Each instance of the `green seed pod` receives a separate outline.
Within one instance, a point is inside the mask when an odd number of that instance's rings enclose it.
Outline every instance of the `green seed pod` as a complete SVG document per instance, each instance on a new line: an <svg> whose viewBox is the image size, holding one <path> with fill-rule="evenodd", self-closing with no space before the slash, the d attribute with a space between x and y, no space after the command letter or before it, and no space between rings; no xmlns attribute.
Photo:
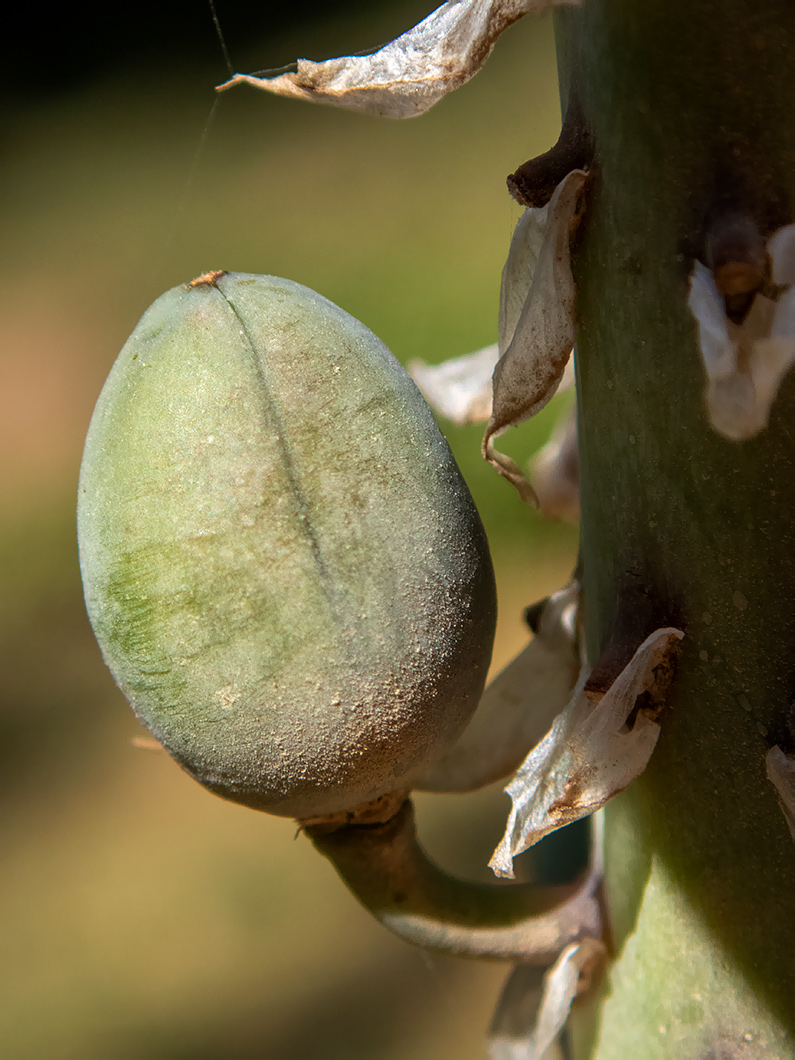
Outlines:
<svg viewBox="0 0 795 1060"><path fill-rule="evenodd" d="M213 273L166 293L145 313L109 374L89 427L81 473L78 508L80 559L89 616L105 660L139 717L187 772L217 794L268 812L304 818L348 810L405 787L455 741L477 704L486 675L496 617L493 574L482 525L453 458L413 382L376 336L334 304L295 282L267 276Z"/></svg>

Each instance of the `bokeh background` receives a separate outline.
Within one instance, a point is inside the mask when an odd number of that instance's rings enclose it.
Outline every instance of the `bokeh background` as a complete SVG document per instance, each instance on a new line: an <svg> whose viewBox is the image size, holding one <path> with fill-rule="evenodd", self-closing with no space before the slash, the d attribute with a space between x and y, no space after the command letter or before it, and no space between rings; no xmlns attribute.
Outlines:
<svg viewBox="0 0 795 1060"><path fill-rule="evenodd" d="M74 501L83 437L104 377L143 310L164 290L212 268L280 274L313 287L364 321L403 359L437 361L494 342L500 272L520 209L505 192L505 174L555 140L560 121L550 20L529 15L505 33L480 76L418 120L395 123L273 98L245 87L214 98L227 70L206 1L182 0L169 4L61 6L46 27L32 4L0 81L5 129L0 190L2 245L0 296L0 831L0 1054L9 1060L440 1060L485 1058L485 1033L506 969L425 955L392 938L362 911L293 825L215 800L162 755L133 745L142 732L103 665L83 611L74 528ZM492 544L500 594L500 622L493 665L498 669L527 642L521 608L564 583L573 564L577 532L539 518L479 458L480 429L442 424L480 509ZM217 13L235 70L279 67L301 54L315 59L362 50L391 39L431 11L429 0L304 5L290 12L268 4L218 0ZM419 797L422 840L444 866L479 878L503 828L509 800L498 788L472 797ZM505 449L523 461L544 441L568 396L505 440Z"/></svg>

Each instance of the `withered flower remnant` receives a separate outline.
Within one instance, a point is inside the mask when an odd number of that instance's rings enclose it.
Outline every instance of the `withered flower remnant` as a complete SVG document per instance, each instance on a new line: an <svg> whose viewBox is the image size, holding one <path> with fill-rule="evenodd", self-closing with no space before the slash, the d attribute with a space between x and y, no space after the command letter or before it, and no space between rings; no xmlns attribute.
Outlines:
<svg viewBox="0 0 795 1060"><path fill-rule="evenodd" d="M320 62L298 59L295 71L269 76L237 74L217 88L223 91L242 82L277 95L317 102L391 118L409 118L422 114L447 94L462 86L478 72L490 54L500 34L525 14L560 5L578 6L583 0L449 0L414 27L393 41L369 54L346 56Z"/></svg>
<svg viewBox="0 0 795 1060"><path fill-rule="evenodd" d="M661 628L652 633L637 649L631 659L605 692L588 689L589 670L585 669L571 699L540 743L531 751L506 789L513 802L504 836L489 864L498 876L513 877L513 858L557 828L594 813L644 771L657 742L661 728L655 716L642 708L632 717L639 695L654 690L657 679L664 689L670 677L670 660L683 631L673 628ZM661 675L654 673L660 666L667 671Z"/></svg>
<svg viewBox="0 0 795 1060"><path fill-rule="evenodd" d="M541 603L534 638L487 686L474 716L455 745L420 778L418 785L420 789L439 791L472 791L505 778L517 769L527 754L542 738L569 700L576 684L579 668L579 649L577 633L577 616L580 603L580 586L574 581Z"/></svg>
<svg viewBox="0 0 795 1060"><path fill-rule="evenodd" d="M795 360L795 225L787 225L773 234L767 243L773 284L782 289L777 292L750 292L750 308L739 323L728 315L733 289L723 276L728 266L722 265L717 277L710 268L696 260L690 278L688 307L696 322L699 347L707 379L706 402L710 422L716 431L730 440L741 441L755 436L765 429L781 382Z"/></svg>
<svg viewBox="0 0 795 1060"><path fill-rule="evenodd" d="M426 400L435 411L459 426L471 423L486 422L491 415L492 403L492 375L499 357L499 346L495 343L473 352L449 359L438 364L428 364L419 360L409 361L408 370Z"/></svg>
<svg viewBox="0 0 795 1060"><path fill-rule="evenodd" d="M483 454L501 474L514 484L522 497L532 503L536 502L535 494L525 476L513 460L496 450L493 442L500 434L534 415L548 403L559 388L576 339L575 289L570 260L571 239L578 222L582 194L587 178L586 171L573 170L559 184L548 206L528 209L525 216L536 216L544 234L538 247L536 238L514 240L511 250L518 244L520 255L532 260L532 267L524 270L513 267L510 256L504 273L518 277L510 284L522 291L529 273L531 281L514 326L513 319L520 299L510 291L502 296L504 337L500 343L502 353L493 376L493 409L483 440ZM527 226L531 233L537 226Z"/></svg>

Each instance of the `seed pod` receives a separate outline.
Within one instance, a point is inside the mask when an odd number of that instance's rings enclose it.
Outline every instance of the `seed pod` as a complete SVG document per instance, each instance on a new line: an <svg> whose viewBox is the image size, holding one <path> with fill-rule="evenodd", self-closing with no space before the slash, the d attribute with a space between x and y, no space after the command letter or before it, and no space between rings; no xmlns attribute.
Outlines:
<svg viewBox="0 0 795 1060"><path fill-rule="evenodd" d="M496 617L493 575L483 528L452 456L415 385L377 337L333 303L291 281L265 276L211 273L163 295L144 315L112 369L91 420L81 472L78 508L80 555L88 612L106 662L137 714L185 770L218 795L273 813L304 818L344 811L404 787L455 740L476 706L485 679Z"/></svg>

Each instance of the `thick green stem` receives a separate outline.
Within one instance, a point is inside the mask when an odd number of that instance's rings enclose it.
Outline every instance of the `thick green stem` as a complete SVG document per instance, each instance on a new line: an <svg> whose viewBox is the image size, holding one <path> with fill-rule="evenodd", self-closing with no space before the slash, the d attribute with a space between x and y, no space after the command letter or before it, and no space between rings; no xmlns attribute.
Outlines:
<svg viewBox="0 0 795 1060"><path fill-rule="evenodd" d="M795 847L765 771L765 754L774 743L792 749L795 684L795 475L793 441L795 374L784 379L767 428L747 442L726 441L709 424L704 400L705 378L686 296L693 259L706 256L707 229L723 211L749 216L764 237L795 218L795 6L787 0L588 0L581 9L564 9L557 17L564 96L574 83L597 152L587 211L573 265L578 289L578 376L585 612L590 657L596 659L617 626L675 623L687 633L657 751L644 775L608 807L606 879L616 956L601 1002L575 1019L576 1058L795 1058Z"/></svg>
<svg viewBox="0 0 795 1060"><path fill-rule="evenodd" d="M417 945L466 957L540 964L551 964L566 945L585 936L601 938L601 915L595 894L601 875L600 865L593 865L585 877L571 885L543 887L527 884L481 884L452 877L433 864L417 841L412 804L408 799L392 819L381 825L349 825L328 833L320 827L306 829L316 848L331 861L346 884L365 907L393 933Z"/></svg>

